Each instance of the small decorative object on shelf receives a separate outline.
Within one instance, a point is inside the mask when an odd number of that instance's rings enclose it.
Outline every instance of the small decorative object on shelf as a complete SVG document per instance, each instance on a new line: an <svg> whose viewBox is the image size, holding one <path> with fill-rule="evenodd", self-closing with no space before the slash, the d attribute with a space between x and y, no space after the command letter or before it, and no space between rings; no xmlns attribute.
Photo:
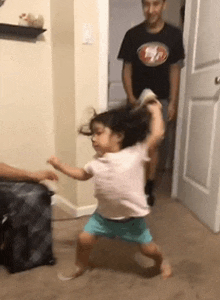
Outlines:
<svg viewBox="0 0 220 300"><path fill-rule="evenodd" d="M44 23L44 19L42 15L35 16L35 15L31 13L25 14L27 13L23 13L19 16L19 20L18 25L23 26L25 26L37 28L43 28Z"/></svg>
<svg viewBox="0 0 220 300"><path fill-rule="evenodd" d="M0 0L0 7L4 4L5 0Z"/></svg>

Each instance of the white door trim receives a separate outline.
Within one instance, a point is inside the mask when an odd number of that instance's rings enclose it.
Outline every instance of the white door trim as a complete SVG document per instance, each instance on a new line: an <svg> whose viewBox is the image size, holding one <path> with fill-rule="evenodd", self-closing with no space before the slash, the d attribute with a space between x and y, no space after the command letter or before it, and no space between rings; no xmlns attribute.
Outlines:
<svg viewBox="0 0 220 300"><path fill-rule="evenodd" d="M174 199L175 198L177 197L178 185L179 170L180 154L181 135L182 131L183 115L184 102L185 98L186 80L186 66L182 70L181 74L180 91L179 96L178 115L176 131L175 148L174 161L174 165L172 183L172 188L171 195ZM187 65L187 60L188 42L190 31L190 26L191 6L192 0L187 0L185 9L184 36L183 35L185 52L186 57L185 62L185 66Z"/></svg>
<svg viewBox="0 0 220 300"><path fill-rule="evenodd" d="M107 109L108 103L108 62L109 40L109 0L97 0L97 3L99 15L99 105L100 111L103 111Z"/></svg>

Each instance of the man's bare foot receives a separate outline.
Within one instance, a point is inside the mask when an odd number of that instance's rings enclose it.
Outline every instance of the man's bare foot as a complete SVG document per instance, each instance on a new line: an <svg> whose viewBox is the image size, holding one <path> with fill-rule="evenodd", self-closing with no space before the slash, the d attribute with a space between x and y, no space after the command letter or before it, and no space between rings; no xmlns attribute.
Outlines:
<svg viewBox="0 0 220 300"><path fill-rule="evenodd" d="M57 275L60 280L62 281L66 281L74 279L82 275L87 269L88 268L81 268L77 267L76 272L73 273L67 276L63 275L62 273L58 273Z"/></svg>

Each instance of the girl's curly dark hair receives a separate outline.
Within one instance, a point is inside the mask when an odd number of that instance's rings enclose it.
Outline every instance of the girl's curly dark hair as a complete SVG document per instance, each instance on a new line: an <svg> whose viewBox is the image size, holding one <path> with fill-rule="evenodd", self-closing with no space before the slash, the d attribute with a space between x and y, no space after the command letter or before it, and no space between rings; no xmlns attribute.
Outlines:
<svg viewBox="0 0 220 300"><path fill-rule="evenodd" d="M122 149L136 144L138 142L142 142L146 137L149 131L149 126L151 115L147 110L145 106L137 109L133 109L127 105L112 109L108 111L103 112L97 115L94 109L94 115L90 121L88 125L82 125L80 129L79 128L79 133L89 136L93 134L93 123L100 123L109 128L115 133L121 133L124 137L122 143Z"/></svg>

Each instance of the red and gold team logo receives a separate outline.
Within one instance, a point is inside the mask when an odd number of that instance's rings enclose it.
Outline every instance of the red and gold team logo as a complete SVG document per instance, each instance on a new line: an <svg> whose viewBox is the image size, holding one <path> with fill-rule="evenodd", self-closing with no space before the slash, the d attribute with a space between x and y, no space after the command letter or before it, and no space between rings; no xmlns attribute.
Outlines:
<svg viewBox="0 0 220 300"><path fill-rule="evenodd" d="M138 48L138 50L137 50L139 58L142 62L144 64L147 66L152 67L157 66L162 64L167 60L169 53L169 52L168 48L164 44L156 42L150 42L152 43L147 43Z"/></svg>

